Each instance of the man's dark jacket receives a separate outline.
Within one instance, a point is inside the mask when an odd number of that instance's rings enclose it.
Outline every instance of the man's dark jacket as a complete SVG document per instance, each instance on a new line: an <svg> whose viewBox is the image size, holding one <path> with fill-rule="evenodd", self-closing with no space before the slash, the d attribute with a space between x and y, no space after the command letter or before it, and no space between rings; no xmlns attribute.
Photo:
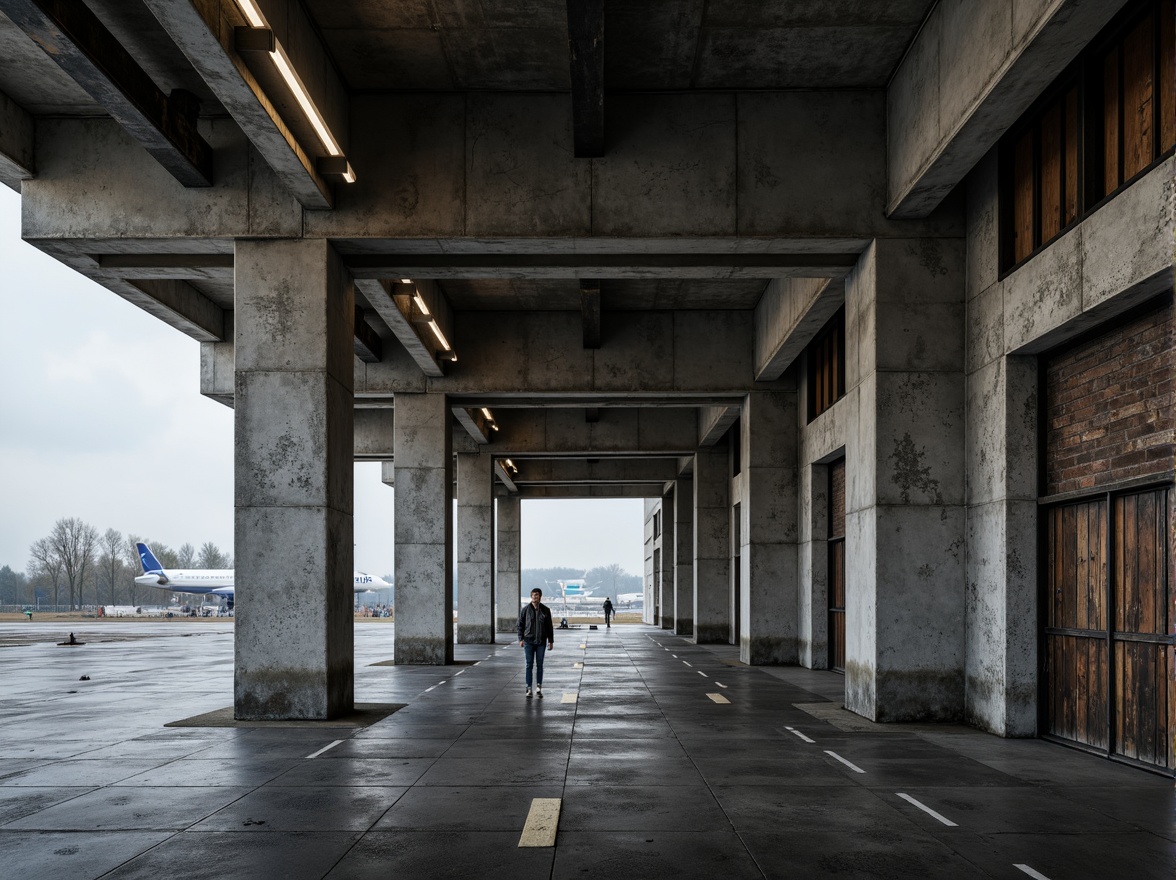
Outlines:
<svg viewBox="0 0 1176 880"><path fill-rule="evenodd" d="M518 640L538 644L543 642L554 643L554 630L551 612L546 606L540 603L537 608L529 601L520 612L517 624Z"/></svg>

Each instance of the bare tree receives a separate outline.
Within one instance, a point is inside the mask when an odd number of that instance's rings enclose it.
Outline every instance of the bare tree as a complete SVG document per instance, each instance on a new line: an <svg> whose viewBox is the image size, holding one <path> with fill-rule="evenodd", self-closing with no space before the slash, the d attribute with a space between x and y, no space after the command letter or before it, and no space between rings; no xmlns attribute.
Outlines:
<svg viewBox="0 0 1176 880"><path fill-rule="evenodd" d="M116 588L124 567L122 558L123 544L122 533L109 527L101 537L99 543L101 553L99 564L109 587L111 605L117 604L116 597Z"/></svg>
<svg viewBox="0 0 1176 880"><path fill-rule="evenodd" d="M184 543L177 552L177 565L181 568L191 568L195 567L196 552L194 546L189 543Z"/></svg>
<svg viewBox="0 0 1176 880"><path fill-rule="evenodd" d="M228 557L212 542L206 542L202 545L198 559L199 568L216 569L228 568L229 563Z"/></svg>
<svg viewBox="0 0 1176 880"><path fill-rule="evenodd" d="M59 604L59 589L63 566L62 562L49 538L43 538L34 542L30 548L30 571L40 578L48 582L52 589L54 607Z"/></svg>
<svg viewBox="0 0 1176 880"><path fill-rule="evenodd" d="M59 519L55 524L49 536L49 540L62 564L62 569L69 587L71 608L81 604L81 590L88 570L93 563L99 535L94 527L75 517Z"/></svg>
<svg viewBox="0 0 1176 880"><path fill-rule="evenodd" d="M138 589L138 584L135 583L134 578L138 573L142 566L136 544L142 540L138 535L128 534L123 549L126 564L131 576L128 580L128 594L131 605L139 605L137 597Z"/></svg>

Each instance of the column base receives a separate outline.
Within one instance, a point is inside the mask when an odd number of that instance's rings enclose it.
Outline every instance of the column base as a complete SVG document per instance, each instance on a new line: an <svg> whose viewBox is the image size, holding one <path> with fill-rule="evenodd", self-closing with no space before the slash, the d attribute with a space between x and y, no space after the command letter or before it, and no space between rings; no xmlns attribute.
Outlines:
<svg viewBox="0 0 1176 880"><path fill-rule="evenodd" d="M730 643L730 627L725 624L721 625L700 625L696 626L693 640L695 644L705 644Z"/></svg>
<svg viewBox="0 0 1176 880"><path fill-rule="evenodd" d="M401 639L398 635L395 640L394 659L396 665L447 665L453 661L452 644L443 639L425 638Z"/></svg>
<svg viewBox="0 0 1176 880"><path fill-rule="evenodd" d="M769 637L742 637L740 645L740 660L749 665L796 665L798 661L797 648L794 640Z"/></svg>
<svg viewBox="0 0 1176 880"><path fill-rule="evenodd" d="M694 632L693 619L687 619L679 618L675 623L673 631L676 635L689 638L694 636Z"/></svg>
<svg viewBox="0 0 1176 880"><path fill-rule="evenodd" d="M495 644L495 635L494 628L487 624L457 624L457 644Z"/></svg>
<svg viewBox="0 0 1176 880"><path fill-rule="evenodd" d="M517 617L499 617L497 623L497 633L501 634L503 633L516 634L517 628Z"/></svg>

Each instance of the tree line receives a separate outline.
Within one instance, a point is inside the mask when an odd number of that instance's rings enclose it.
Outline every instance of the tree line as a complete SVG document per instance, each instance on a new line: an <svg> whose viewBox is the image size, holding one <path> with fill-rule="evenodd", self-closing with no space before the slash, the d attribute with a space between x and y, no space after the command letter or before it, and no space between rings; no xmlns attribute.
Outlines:
<svg viewBox="0 0 1176 880"><path fill-rule="evenodd" d="M164 591L135 584L134 579L142 571L136 543L147 543L164 568L231 568L233 560L212 542L205 542L198 551L190 542L175 549L163 543L109 528L103 532L78 518L62 518L57 521L48 535L31 543L27 572L16 572L6 565L0 568L0 604L46 604L79 608L85 605L138 605L162 600Z"/></svg>

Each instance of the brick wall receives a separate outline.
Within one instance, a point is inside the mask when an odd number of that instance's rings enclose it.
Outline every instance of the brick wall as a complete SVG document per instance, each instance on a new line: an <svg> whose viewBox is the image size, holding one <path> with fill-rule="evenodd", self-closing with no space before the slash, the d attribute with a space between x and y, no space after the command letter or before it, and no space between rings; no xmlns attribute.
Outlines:
<svg viewBox="0 0 1176 880"><path fill-rule="evenodd" d="M1173 375L1176 365L1173 349L1173 307L1167 297L1162 307L1049 358L1046 365L1045 391L1046 413L1045 495L1099 488L1134 478L1165 474L1172 470L1176 426L1173 415Z"/></svg>

